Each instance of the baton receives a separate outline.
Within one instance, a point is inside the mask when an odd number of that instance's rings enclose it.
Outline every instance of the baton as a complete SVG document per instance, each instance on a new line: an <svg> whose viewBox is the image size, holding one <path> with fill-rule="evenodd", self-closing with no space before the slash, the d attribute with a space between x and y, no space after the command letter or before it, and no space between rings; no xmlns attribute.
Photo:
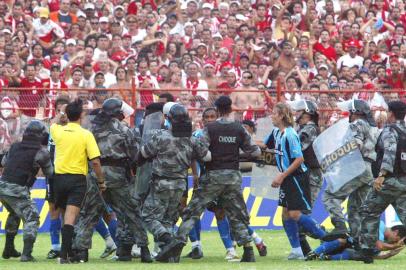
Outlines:
<svg viewBox="0 0 406 270"><path fill-rule="evenodd" d="M111 212L111 208L108 205L104 199L104 198L97 182L96 178L94 178L96 183L96 187L98 192L97 192L100 198L104 208L105 208L106 212L109 213Z"/></svg>

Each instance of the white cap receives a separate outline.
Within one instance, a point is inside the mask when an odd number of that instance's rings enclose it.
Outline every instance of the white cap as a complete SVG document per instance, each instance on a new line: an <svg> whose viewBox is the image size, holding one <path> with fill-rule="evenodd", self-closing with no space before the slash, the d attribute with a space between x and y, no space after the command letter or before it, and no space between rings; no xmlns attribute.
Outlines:
<svg viewBox="0 0 406 270"><path fill-rule="evenodd" d="M72 45L76 46L76 40L71 38L69 39L67 39L65 43L67 45Z"/></svg>
<svg viewBox="0 0 406 270"><path fill-rule="evenodd" d="M6 28L2 30L2 33L6 33L11 35L12 33L10 29Z"/></svg>
<svg viewBox="0 0 406 270"><path fill-rule="evenodd" d="M108 23L109 21L110 20L106 17L102 17L99 19L99 23L103 23L104 22Z"/></svg>
<svg viewBox="0 0 406 270"><path fill-rule="evenodd" d="M87 18L86 14L80 10L77 12L77 16L78 18L81 17Z"/></svg>
<svg viewBox="0 0 406 270"><path fill-rule="evenodd" d="M194 24L191 22L187 22L184 24L184 28L188 27L189 26L194 27Z"/></svg>
<svg viewBox="0 0 406 270"><path fill-rule="evenodd" d="M222 35L221 34L217 32L218 33L216 33L212 36L213 40L215 38L219 38L223 39Z"/></svg>
<svg viewBox="0 0 406 270"><path fill-rule="evenodd" d="M95 9L95 5L92 3L86 3L84 6L85 11L87 9L93 9L94 10Z"/></svg>
<svg viewBox="0 0 406 270"><path fill-rule="evenodd" d="M218 6L219 9L222 7L229 9L229 4L225 2L221 2Z"/></svg>
<svg viewBox="0 0 406 270"><path fill-rule="evenodd" d="M209 8L211 11L213 9L213 5L209 3L205 3L202 5L202 9Z"/></svg>
<svg viewBox="0 0 406 270"><path fill-rule="evenodd" d="M170 110L173 105L178 104L174 102L167 102L163 107L163 113L164 115L168 115Z"/></svg>
<svg viewBox="0 0 406 270"><path fill-rule="evenodd" d="M114 7L114 11L116 11L118 9L122 9L124 12L124 7L122 5L118 5Z"/></svg>
<svg viewBox="0 0 406 270"><path fill-rule="evenodd" d="M189 3L194 2L198 7L199 5L198 1L194 0L188 0L186 3L187 6Z"/></svg>
<svg viewBox="0 0 406 270"><path fill-rule="evenodd" d="M239 7L241 5L239 1L231 1L230 3L230 7L232 4L237 4Z"/></svg>
<svg viewBox="0 0 406 270"><path fill-rule="evenodd" d="M235 16L237 20L243 21L247 21L249 19L247 17L241 14L238 14Z"/></svg>
<svg viewBox="0 0 406 270"><path fill-rule="evenodd" d="M318 69L326 68L324 69L328 70L328 66L326 64L322 64L320 65L319 65Z"/></svg>

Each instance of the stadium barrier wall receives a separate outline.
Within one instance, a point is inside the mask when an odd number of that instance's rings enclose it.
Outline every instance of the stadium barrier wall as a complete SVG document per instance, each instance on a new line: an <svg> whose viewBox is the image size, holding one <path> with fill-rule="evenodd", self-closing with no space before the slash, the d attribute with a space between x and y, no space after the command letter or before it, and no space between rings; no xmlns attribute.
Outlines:
<svg viewBox="0 0 406 270"><path fill-rule="evenodd" d="M250 176L244 176L243 179L242 187L244 199L251 217L250 221L253 228L256 229L277 230L282 229L281 211L282 211L281 207L278 207L278 202L276 201L250 195ZM50 221L49 220L49 210L48 203L44 200L46 192L44 178L39 178L31 191L31 197L34 199L40 214L40 223L39 232L49 232ZM322 204L321 197L325 187L323 189L316 201L315 206L313 210L312 217L323 226L329 229L333 228L329 217ZM216 220L213 213L206 210L201 217L203 231L215 230L217 226ZM399 221L392 207L390 206L382 217L388 227L399 222ZM0 233L4 233L4 230L8 213L4 206L0 206ZM194 188L189 188L189 194L188 198L190 199ZM345 215L346 213L346 200L342 205ZM189 181L189 187L192 187L192 179L190 176ZM22 228L22 222L20 225L20 231Z"/></svg>

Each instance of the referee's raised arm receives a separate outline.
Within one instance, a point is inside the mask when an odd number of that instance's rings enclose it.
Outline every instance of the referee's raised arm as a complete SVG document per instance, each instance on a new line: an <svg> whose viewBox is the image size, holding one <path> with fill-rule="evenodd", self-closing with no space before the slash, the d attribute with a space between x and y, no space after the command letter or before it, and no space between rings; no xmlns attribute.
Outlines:
<svg viewBox="0 0 406 270"><path fill-rule="evenodd" d="M55 144L55 180L54 185L55 205L65 211L64 216L64 225L62 229L62 241L60 259L60 263L69 263L72 256L72 242L75 222L80 210L80 207L85 196L87 186L86 183L86 176L88 173L88 161L90 160L97 177L99 185L102 190L105 188L104 181L104 177L99 159L100 153L96 140L91 132L81 127L80 123L83 117L83 105L81 100L75 100L67 105L65 109L57 117L57 123L53 124L50 129L51 136Z"/></svg>

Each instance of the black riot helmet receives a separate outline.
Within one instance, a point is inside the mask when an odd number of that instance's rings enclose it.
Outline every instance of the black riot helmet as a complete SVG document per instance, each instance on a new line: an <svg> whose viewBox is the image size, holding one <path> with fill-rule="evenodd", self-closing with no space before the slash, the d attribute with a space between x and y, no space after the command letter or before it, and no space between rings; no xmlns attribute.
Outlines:
<svg viewBox="0 0 406 270"><path fill-rule="evenodd" d="M46 145L48 140L49 135L45 126L43 123L37 120L32 120L28 125L25 130L23 134L23 141L35 141L39 142L44 145Z"/></svg>
<svg viewBox="0 0 406 270"><path fill-rule="evenodd" d="M350 122L351 120L351 116L354 115L358 115L364 118L370 125L371 126L376 126L376 123L372 115L372 112L369 105L366 101L358 99L355 99L347 101L337 103L337 107L341 110L350 112Z"/></svg>
<svg viewBox="0 0 406 270"><path fill-rule="evenodd" d="M172 133L174 137L190 137L192 134L192 124L189 117L187 109L183 106L179 104L174 104L169 111L168 115L168 119L171 124L172 129Z"/></svg>
<svg viewBox="0 0 406 270"><path fill-rule="evenodd" d="M117 117L121 115L122 115L122 106L123 102L119 99L115 98L109 98L104 101L102 107L102 111L107 115L111 117Z"/></svg>

